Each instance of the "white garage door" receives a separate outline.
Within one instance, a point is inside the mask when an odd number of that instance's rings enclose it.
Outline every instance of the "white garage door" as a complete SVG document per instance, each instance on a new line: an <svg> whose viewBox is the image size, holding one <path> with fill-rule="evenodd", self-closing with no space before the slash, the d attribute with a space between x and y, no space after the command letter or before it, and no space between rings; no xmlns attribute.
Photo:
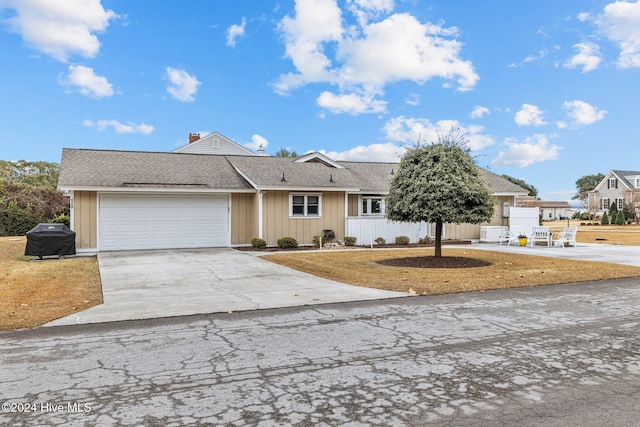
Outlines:
<svg viewBox="0 0 640 427"><path fill-rule="evenodd" d="M229 246L230 240L227 196L195 195L114 195L102 194L99 201L99 250L122 250L176 248L220 247Z"/></svg>

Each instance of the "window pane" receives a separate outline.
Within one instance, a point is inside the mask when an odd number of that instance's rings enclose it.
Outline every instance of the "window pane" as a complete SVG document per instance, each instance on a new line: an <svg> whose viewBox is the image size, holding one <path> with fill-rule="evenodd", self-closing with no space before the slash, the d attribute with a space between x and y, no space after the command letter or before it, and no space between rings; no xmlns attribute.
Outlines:
<svg viewBox="0 0 640 427"><path fill-rule="evenodd" d="M319 200L318 196L307 196L307 201L308 205L318 205L318 200Z"/></svg>
<svg viewBox="0 0 640 427"><path fill-rule="evenodd" d="M295 215L304 215L304 196L293 196L292 199L292 214Z"/></svg>
<svg viewBox="0 0 640 427"><path fill-rule="evenodd" d="M309 205L307 209L307 215L319 215L319 209L318 205Z"/></svg>
<svg viewBox="0 0 640 427"><path fill-rule="evenodd" d="M382 200L380 199L371 199L371 213L379 214L382 213Z"/></svg>
<svg viewBox="0 0 640 427"><path fill-rule="evenodd" d="M363 214L367 214L368 212L367 206L368 200L369 199L363 198L362 201L362 212Z"/></svg>

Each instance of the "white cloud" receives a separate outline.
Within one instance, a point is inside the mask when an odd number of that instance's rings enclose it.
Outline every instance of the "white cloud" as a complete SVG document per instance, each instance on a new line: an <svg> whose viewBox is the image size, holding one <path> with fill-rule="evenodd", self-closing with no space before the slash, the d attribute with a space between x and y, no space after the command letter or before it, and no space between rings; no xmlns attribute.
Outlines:
<svg viewBox="0 0 640 427"><path fill-rule="evenodd" d="M68 68L68 72L65 78L59 79L59 83L66 86L75 86L81 94L94 98L111 97L114 93L112 86L105 77L96 75L92 68L78 65L70 65Z"/></svg>
<svg viewBox="0 0 640 427"><path fill-rule="evenodd" d="M600 50L597 44L590 42L576 43L573 47L579 52L564 64L564 68L575 68L581 66L582 68L582 73L584 73L595 70L599 65L602 59L600 55Z"/></svg>
<svg viewBox="0 0 640 427"><path fill-rule="evenodd" d="M395 8L394 0L347 0L347 4L349 9L355 16L360 26L364 26L370 19L379 17L381 14L390 12Z"/></svg>
<svg viewBox="0 0 640 427"><path fill-rule="evenodd" d="M408 118L403 116L399 116L391 119L385 124L384 129L387 139L409 145L419 143L430 143L437 142L440 136L447 136L452 129L458 129L469 141L468 145L471 150L476 151L496 143L492 137L482 134L484 127L475 125L465 126L455 120L442 120L432 124L428 119L420 118Z"/></svg>
<svg viewBox="0 0 640 427"><path fill-rule="evenodd" d="M608 39L617 44L620 49L620 54L617 63L620 68L631 68L640 67L640 1L631 2L625 1L615 1L605 6L603 14L598 17L595 21L600 30Z"/></svg>
<svg viewBox="0 0 640 427"><path fill-rule="evenodd" d="M250 143L248 143L244 144L244 146L255 151L259 150L261 147L263 150L268 147L269 143L267 139L258 134L254 134Z"/></svg>
<svg viewBox="0 0 640 427"><path fill-rule="evenodd" d="M529 125L540 126L546 124L543 118L543 113L537 106L529 104L523 104L521 110L516 113L514 119L516 123L521 126L525 126Z"/></svg>
<svg viewBox="0 0 640 427"><path fill-rule="evenodd" d="M78 54L84 57L94 57L100 49L100 43L95 33L103 32L109 26L109 21L118 17L113 11L104 9L99 0L64 0L54 1L32 0L1 0L0 9L9 8L15 10L15 16L10 17L5 20L13 31L21 35L27 45L60 61L65 63L72 54Z"/></svg>
<svg viewBox="0 0 640 427"><path fill-rule="evenodd" d="M320 150L320 152L335 160L352 161L387 162L397 162L406 151L405 147L389 142L382 144L373 144L366 146L358 146L342 152Z"/></svg>
<svg viewBox="0 0 640 427"><path fill-rule="evenodd" d="M412 106L416 106L420 104L420 95L413 93L406 98L405 102L410 105Z"/></svg>
<svg viewBox="0 0 640 427"><path fill-rule="evenodd" d="M386 111L386 102L374 99L369 93L362 96L354 93L336 95L332 93L325 91L317 99L317 104L333 113L348 113L352 114L371 113L382 113Z"/></svg>
<svg viewBox="0 0 640 427"><path fill-rule="evenodd" d="M589 20L591 17L589 13L587 12L582 12L577 15L577 19L581 22L585 22Z"/></svg>
<svg viewBox="0 0 640 427"><path fill-rule="evenodd" d="M167 86L167 92L174 98L180 101L187 102L191 102L195 100L195 95L198 89L200 83L195 76L189 74L183 70L167 67L166 72L170 83Z"/></svg>
<svg viewBox="0 0 640 427"><path fill-rule="evenodd" d="M546 135L537 134L527 138L522 143L512 140L507 140L505 143L508 149L500 151L498 157L493 160L491 164L498 165L517 165L521 167L525 167L534 163L538 163L550 160L557 160L561 147L554 145L550 145Z"/></svg>
<svg viewBox="0 0 640 427"><path fill-rule="evenodd" d="M274 91L283 95L295 89L311 83L327 83L338 86L342 97L352 92L362 99L370 99L383 92L386 85L395 81L409 80L420 84L434 78L445 79L444 86L451 86L451 82L455 82L459 91L471 90L479 79L470 61L463 60L460 56L462 44L454 38L459 34L456 28L446 28L441 25L428 23L424 24L408 13L394 14L380 20L380 15L392 12L394 2L389 0L349 0L346 10L356 15L358 24L343 28L342 10L338 6L336 0L296 0L295 15L284 17L279 26L286 47L285 56L292 60L296 71L281 75L274 84ZM344 110L345 113L359 113L357 104L355 110ZM378 108L369 108L364 112L377 112ZM373 18L379 19L370 23Z"/></svg>
<svg viewBox="0 0 640 427"><path fill-rule="evenodd" d="M130 123L125 124L113 119L109 120L101 120L95 121L87 119L83 121L83 126L94 128L99 131L104 131L108 128L112 128L116 133L123 134L131 133L136 134L149 134L154 131L154 127L143 123L140 124Z"/></svg>
<svg viewBox="0 0 640 427"><path fill-rule="evenodd" d="M235 47L236 43L236 39L244 36L245 32L246 23L246 19L247 18L243 17L240 25L236 24L230 26L227 30L227 41L226 43L228 46Z"/></svg>
<svg viewBox="0 0 640 427"><path fill-rule="evenodd" d="M559 129L564 129L568 127L568 124L566 122L562 121L557 121L556 124Z"/></svg>
<svg viewBox="0 0 640 427"><path fill-rule="evenodd" d="M485 115L490 113L490 110L486 107L478 105L477 106L476 105L471 113L471 117L474 118L480 118Z"/></svg>
<svg viewBox="0 0 640 427"><path fill-rule="evenodd" d="M599 110L595 107L581 100L574 100L572 101L567 101L563 103L563 108L567 110L567 114L578 124L587 125L591 124L603 119L607 112L604 110Z"/></svg>

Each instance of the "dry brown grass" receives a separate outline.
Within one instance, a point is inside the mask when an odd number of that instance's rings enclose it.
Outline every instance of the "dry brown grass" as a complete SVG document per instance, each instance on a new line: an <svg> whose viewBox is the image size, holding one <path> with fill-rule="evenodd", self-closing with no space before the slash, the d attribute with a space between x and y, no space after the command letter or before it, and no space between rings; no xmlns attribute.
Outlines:
<svg viewBox="0 0 640 427"><path fill-rule="evenodd" d="M576 236L578 242L587 243L593 243L640 246L640 224L621 225L599 225L593 226L579 225L582 221L571 221L571 226L578 226L578 232ZM550 227L550 231L555 232L561 231L563 227L567 226L567 221L551 221L543 224Z"/></svg>
<svg viewBox="0 0 640 427"><path fill-rule="evenodd" d="M9 330L34 327L55 319L77 312L102 303L102 294L97 261L95 258L69 258L62 260L47 260L30 262L31 258L23 256L26 243L25 237L0 237L0 330Z"/></svg>
<svg viewBox="0 0 640 427"><path fill-rule="evenodd" d="M384 266L375 262L395 258L423 256L433 256L433 248L394 250L329 251L325 252L272 254L263 256L263 259L322 277L353 285L374 288L430 295L438 294L566 283L640 276L640 267L597 262L581 261L480 250L452 248L444 247L443 256L454 256L471 258L490 262L491 266L459 269L445 268L413 268Z"/></svg>

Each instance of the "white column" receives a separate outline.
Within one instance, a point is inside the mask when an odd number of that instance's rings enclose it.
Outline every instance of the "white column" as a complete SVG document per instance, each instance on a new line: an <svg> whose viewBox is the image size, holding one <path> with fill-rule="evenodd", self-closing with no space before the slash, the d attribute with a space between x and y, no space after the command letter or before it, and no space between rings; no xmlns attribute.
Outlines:
<svg viewBox="0 0 640 427"><path fill-rule="evenodd" d="M258 192L259 197L258 204L258 238L262 239L263 237L263 201L264 191L260 190Z"/></svg>

